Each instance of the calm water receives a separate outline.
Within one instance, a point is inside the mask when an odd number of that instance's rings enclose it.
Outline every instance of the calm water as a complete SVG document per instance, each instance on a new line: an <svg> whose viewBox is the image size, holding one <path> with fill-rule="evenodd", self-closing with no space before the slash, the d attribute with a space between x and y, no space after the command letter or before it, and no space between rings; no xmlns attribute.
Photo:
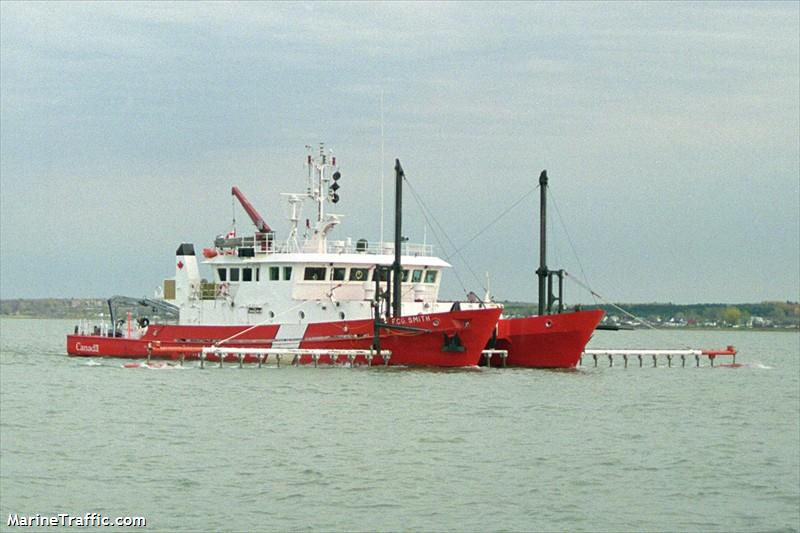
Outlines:
<svg viewBox="0 0 800 533"><path fill-rule="evenodd" d="M446 371L326 368L122 369L119 361L100 361L99 367L65 356L64 336L72 327L72 321L1 320L0 327L0 513L3 531L9 513L53 515L60 513L146 516L149 530L172 531L223 530L342 530L800 531L800 334L773 332L599 332L590 347L719 347L737 345L744 368L585 368L569 372L473 369Z"/></svg>

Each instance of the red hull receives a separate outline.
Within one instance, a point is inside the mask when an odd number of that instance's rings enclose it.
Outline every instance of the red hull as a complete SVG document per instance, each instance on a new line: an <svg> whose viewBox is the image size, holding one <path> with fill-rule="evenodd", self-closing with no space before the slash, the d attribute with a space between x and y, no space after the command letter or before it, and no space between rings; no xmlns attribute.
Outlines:
<svg viewBox="0 0 800 533"><path fill-rule="evenodd" d="M164 347L200 347L212 345L216 341L228 338L249 328L251 326L188 326L166 325L150 325L145 335L138 339L107 337L95 335L67 335L67 353L71 356L98 357L112 357L136 359L147 358L147 343L159 343ZM226 343L226 346L233 347L247 346L270 347L278 332L279 325L267 325L256 327L236 338L235 342ZM177 351L171 355L159 354L151 357L165 359L176 359L180 356Z"/></svg>
<svg viewBox="0 0 800 533"><path fill-rule="evenodd" d="M391 350L390 365L453 367L478 365L483 348L486 344L499 317L501 309L481 309L402 317L390 319L390 323L424 329L420 332L382 329L380 336L381 349ZM152 358L178 359L181 355L180 348L196 348L210 345L247 329L252 326L186 326L152 325L141 339L131 339L84 335L67 335L67 353L72 356L99 357L146 358L148 343L159 343L162 348L175 348L171 353L152 354ZM298 347L312 349L369 349L373 339L373 320L359 320L309 324ZM285 347L286 343L277 339L280 325L257 326L223 346L230 347L249 347L260 348ZM445 336L451 337L457 333L464 350L446 350ZM184 352L185 359L197 359L196 352ZM311 363L311 357L301 358L300 363ZM247 357L245 362L257 362L256 357ZM381 365L383 359L377 357L374 362ZM228 356L233 361L236 356Z"/></svg>
<svg viewBox="0 0 800 533"><path fill-rule="evenodd" d="M495 348L508 351L506 366L546 368L575 368L585 347L603 315L603 310L592 310L532 317L503 319L499 321ZM499 366L503 361L495 355L492 359L492 366Z"/></svg>

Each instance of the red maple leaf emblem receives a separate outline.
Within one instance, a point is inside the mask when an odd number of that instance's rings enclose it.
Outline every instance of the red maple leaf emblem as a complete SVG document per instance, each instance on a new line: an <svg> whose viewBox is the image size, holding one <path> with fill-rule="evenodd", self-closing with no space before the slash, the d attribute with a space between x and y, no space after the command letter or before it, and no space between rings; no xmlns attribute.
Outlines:
<svg viewBox="0 0 800 533"><path fill-rule="evenodd" d="M183 268L184 264L183 262L179 260L179 262L177 264L178 268L181 269Z"/></svg>

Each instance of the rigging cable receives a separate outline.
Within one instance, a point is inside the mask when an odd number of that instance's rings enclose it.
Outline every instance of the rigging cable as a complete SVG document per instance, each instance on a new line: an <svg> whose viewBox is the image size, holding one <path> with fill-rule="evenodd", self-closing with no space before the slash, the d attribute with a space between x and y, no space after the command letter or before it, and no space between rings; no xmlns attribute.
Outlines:
<svg viewBox="0 0 800 533"><path fill-rule="evenodd" d="M437 233L435 226L439 225L439 230L443 233L453 250L453 251L445 256L445 260L449 261L455 256L459 257L467 267L478 285L485 291L487 288L483 286L483 283L473 270L470 264L461 252L481 235L502 219L515 208L535 192L539 187L538 183L532 188L521 196L512 204L480 230L460 246L456 247L452 240L428 207L422 200L407 178L406 179L413 196L422 209L423 216L430 225L434 233L434 236L442 250L446 252L447 248L443 244ZM453 270L465 294L469 294L458 272L458 268ZM433 224L429 219L433 219Z"/></svg>
<svg viewBox="0 0 800 533"><path fill-rule="evenodd" d="M490 222L483 228L474 235L452 253L445 258L447 260L454 255L459 253L471 243L482 234L505 216L524 200L538 189L539 185L537 184L536 186L523 195L515 202L503 212Z"/></svg>
<svg viewBox="0 0 800 533"><path fill-rule="evenodd" d="M414 198L419 206L426 221L430 225L435 239L444 252L446 248L436 229L437 225L450 244L451 247L455 248L455 245L454 245L444 229L422 200L406 176L404 176L405 181ZM457 269L452 269L465 295L469 295L464 283ZM473 271L473 276L477 277Z"/></svg>
<svg viewBox="0 0 800 533"><path fill-rule="evenodd" d="M593 290L585 283L565 271L565 275L570 277L579 285L589 291L596 300L598 299L604 302L604 304L610 306L631 318L643 324L654 331L665 332L665 330L657 327L645 319L637 316L618 305L609 301ZM684 343L679 342L677 343L687 349L692 349L692 347Z"/></svg>
<svg viewBox="0 0 800 533"><path fill-rule="evenodd" d="M569 277L588 291L594 300L596 307L600 305L598 300L602 301L605 305L612 307L628 317L640 322L650 329L657 331L664 332L665 330L657 327L646 320L633 314L620 306L607 300L592 289L586 281L582 281L574 276L565 271L565 275ZM573 253L580 269L583 280L588 280L581 261L559 209L554 195L548 187L549 196L554 206L560 222L564 230ZM678 341L679 344L688 349L692 347Z"/></svg>
<svg viewBox="0 0 800 533"><path fill-rule="evenodd" d="M547 192L548 192L554 206L562 227L564 230L573 253L577 261L583 279L588 279L579 256L574 245L566 225L564 222L557 204L555 197L549 187ZM595 304L599 303L595 297L596 293L589 288L588 285L586 287L595 300Z"/></svg>

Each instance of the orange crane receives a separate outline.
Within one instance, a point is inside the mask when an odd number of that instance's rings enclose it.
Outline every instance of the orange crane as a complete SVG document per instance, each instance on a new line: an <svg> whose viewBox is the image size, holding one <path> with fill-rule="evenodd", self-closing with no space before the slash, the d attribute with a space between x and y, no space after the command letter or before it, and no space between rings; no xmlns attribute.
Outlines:
<svg viewBox="0 0 800 533"><path fill-rule="evenodd" d="M258 232L267 233L272 231L261 215L258 212L246 197L236 186L232 186L231 194L237 198L248 215L257 228Z"/></svg>

